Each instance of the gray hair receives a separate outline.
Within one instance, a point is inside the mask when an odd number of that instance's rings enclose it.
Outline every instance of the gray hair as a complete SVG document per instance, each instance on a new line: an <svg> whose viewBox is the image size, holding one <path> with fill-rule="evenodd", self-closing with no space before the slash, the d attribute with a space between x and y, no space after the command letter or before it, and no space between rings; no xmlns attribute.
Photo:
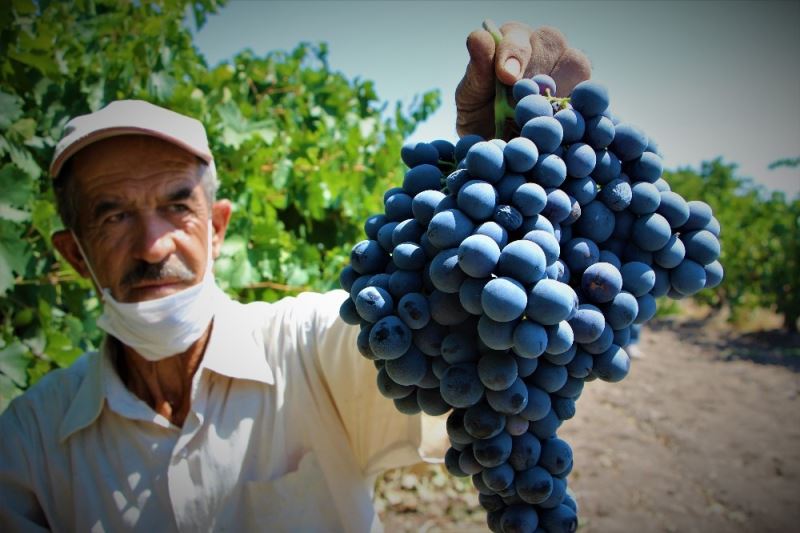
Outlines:
<svg viewBox="0 0 800 533"><path fill-rule="evenodd" d="M53 180L53 188L58 212L65 228L73 230L77 234L81 233L78 224L78 214L80 203L79 195L73 174L72 159L68 159L64 164L57 178ZM201 182L209 207L215 202L219 186L219 182L213 161L209 164L197 157L198 171L201 177Z"/></svg>

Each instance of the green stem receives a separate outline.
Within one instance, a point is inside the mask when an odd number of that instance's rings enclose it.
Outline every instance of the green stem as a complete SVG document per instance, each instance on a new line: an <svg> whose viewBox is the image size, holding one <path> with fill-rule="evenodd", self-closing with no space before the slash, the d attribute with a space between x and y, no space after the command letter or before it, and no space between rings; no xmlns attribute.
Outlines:
<svg viewBox="0 0 800 533"><path fill-rule="evenodd" d="M509 103L507 97L507 87L497 79L495 85L494 111L495 121L495 137L502 139L504 134L506 121L514 116L514 110ZM486 19L483 23L483 28L490 33L494 40L496 45L502 41L502 35L499 29L491 19Z"/></svg>

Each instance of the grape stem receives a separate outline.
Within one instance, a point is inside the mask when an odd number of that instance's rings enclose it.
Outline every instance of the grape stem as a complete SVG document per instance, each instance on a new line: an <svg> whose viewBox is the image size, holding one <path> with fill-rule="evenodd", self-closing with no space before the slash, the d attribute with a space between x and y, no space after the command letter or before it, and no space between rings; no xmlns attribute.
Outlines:
<svg viewBox="0 0 800 533"><path fill-rule="evenodd" d="M507 87L498 79L495 83L494 114L495 118L495 137L502 140L504 134L506 121L514 116L514 108L509 104L507 96ZM483 28L490 33L494 40L496 45L500 43L502 39L502 34L496 24L490 18L483 21Z"/></svg>

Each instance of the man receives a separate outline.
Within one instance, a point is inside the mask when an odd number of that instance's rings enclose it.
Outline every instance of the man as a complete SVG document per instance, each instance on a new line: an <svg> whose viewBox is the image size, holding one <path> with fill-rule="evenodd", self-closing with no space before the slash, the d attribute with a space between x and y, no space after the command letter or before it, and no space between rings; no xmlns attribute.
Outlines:
<svg viewBox="0 0 800 533"><path fill-rule="evenodd" d="M51 171L65 229L52 236L56 249L81 275L91 278L104 307L97 325L108 333L99 352L86 354L70 368L53 372L12 404L0 419L0 523L4 531L69 530L168 530L370 531L380 527L372 506L372 487L379 472L441 454L442 426L421 424L421 418L402 415L376 391L374 367L356 353L357 328L347 327L337 316L344 293L306 294L272 303L237 304L215 285L212 269L232 213L229 201L216 199L216 173L203 126L195 120L140 101L120 101L69 123L55 151ZM506 84L533 72L551 72L566 92L588 75L588 60L566 46L557 31L509 24L498 46L484 30L472 33L467 42L471 60L457 93L459 133L476 132L491 136L494 73Z"/></svg>

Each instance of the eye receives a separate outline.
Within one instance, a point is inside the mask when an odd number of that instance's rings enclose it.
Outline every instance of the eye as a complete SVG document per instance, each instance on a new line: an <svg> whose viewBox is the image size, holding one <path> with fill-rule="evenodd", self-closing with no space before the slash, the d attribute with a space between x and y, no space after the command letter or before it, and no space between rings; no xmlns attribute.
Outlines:
<svg viewBox="0 0 800 533"><path fill-rule="evenodd" d="M189 212L191 210L187 204L179 203L174 204L169 204L167 207L168 212L177 214L181 214Z"/></svg>
<svg viewBox="0 0 800 533"><path fill-rule="evenodd" d="M119 211L111 214L106 217L103 221L104 224L116 224L121 222L128 218L131 215L125 211Z"/></svg>

